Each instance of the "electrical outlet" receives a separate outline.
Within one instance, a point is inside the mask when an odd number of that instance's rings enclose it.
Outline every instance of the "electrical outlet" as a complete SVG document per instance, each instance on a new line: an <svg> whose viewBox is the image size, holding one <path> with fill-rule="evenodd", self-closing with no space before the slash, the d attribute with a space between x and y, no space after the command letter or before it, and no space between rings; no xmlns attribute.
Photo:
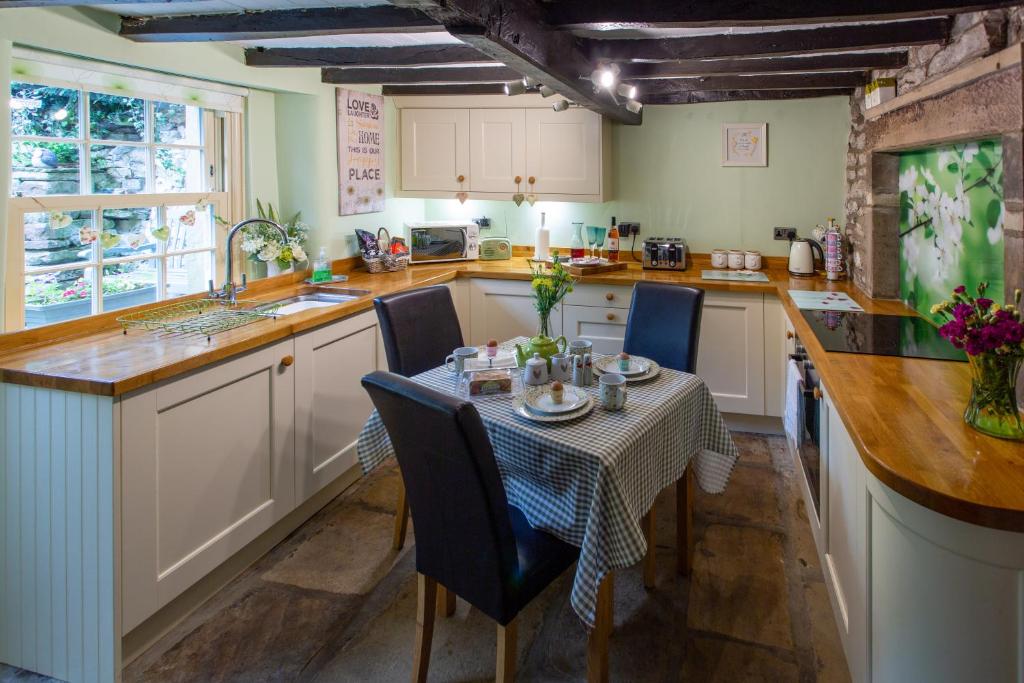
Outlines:
<svg viewBox="0 0 1024 683"><path fill-rule="evenodd" d="M485 216L480 218L472 219L472 222L476 223L481 229L487 229L491 227L491 219Z"/></svg>
<svg viewBox="0 0 1024 683"><path fill-rule="evenodd" d="M797 232L795 228L787 227L774 227L774 240L790 241L796 238Z"/></svg>
<svg viewBox="0 0 1024 683"><path fill-rule="evenodd" d="M640 231L640 224L632 222L623 222L619 224L620 234L625 237L638 235Z"/></svg>

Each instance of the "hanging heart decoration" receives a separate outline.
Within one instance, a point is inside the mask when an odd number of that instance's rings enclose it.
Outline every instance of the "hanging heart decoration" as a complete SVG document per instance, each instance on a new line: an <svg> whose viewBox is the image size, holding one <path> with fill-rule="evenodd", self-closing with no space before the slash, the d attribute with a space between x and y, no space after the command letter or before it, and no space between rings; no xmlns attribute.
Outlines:
<svg viewBox="0 0 1024 683"><path fill-rule="evenodd" d="M469 196L468 192L462 191L458 191L455 196L457 200L458 200L460 204L464 204Z"/></svg>
<svg viewBox="0 0 1024 683"><path fill-rule="evenodd" d="M100 236L101 245L105 250L114 248L120 243L121 239L118 233L110 231L104 231Z"/></svg>
<svg viewBox="0 0 1024 683"><path fill-rule="evenodd" d="M163 225L159 227L152 229L151 233L154 238L160 241L165 241L169 238L170 229L168 225Z"/></svg>
<svg viewBox="0 0 1024 683"><path fill-rule="evenodd" d="M512 200L516 205L517 207L521 205L525 199L525 194L518 192L512 195Z"/></svg>
<svg viewBox="0 0 1024 683"><path fill-rule="evenodd" d="M535 204L537 200L537 196L535 194L531 193L531 194L526 195L525 199L529 204L531 207Z"/></svg>

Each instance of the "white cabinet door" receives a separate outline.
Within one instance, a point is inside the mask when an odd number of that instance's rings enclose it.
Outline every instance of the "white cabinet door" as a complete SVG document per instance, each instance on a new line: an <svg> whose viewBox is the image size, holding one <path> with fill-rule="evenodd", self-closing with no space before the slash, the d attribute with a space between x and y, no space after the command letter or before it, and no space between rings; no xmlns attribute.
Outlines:
<svg viewBox="0 0 1024 683"><path fill-rule="evenodd" d="M122 403L122 520L123 634L129 631L277 522L294 507L294 366L281 363L294 354L293 342L288 340L126 398Z"/></svg>
<svg viewBox="0 0 1024 683"><path fill-rule="evenodd" d="M697 364L697 373L709 387L719 409L724 412L754 415L765 415L764 303L762 294L705 291Z"/></svg>
<svg viewBox="0 0 1024 683"><path fill-rule="evenodd" d="M403 109L401 115L402 189L410 191L456 191L469 189L469 151L470 147L469 122L469 109ZM458 178L461 174L466 180L460 185Z"/></svg>
<svg viewBox="0 0 1024 683"><path fill-rule="evenodd" d="M585 338L592 341L594 352L604 354L616 354L622 351L628 313L628 309L573 305L565 304L563 308L563 330L567 339Z"/></svg>
<svg viewBox="0 0 1024 683"><path fill-rule="evenodd" d="M371 401L360 383L360 379L377 368L379 351L381 347L376 313L369 311L295 337L295 386L296 442L295 475L297 504L301 503L356 464L356 442L359 433L372 411Z"/></svg>
<svg viewBox="0 0 1024 683"><path fill-rule="evenodd" d="M511 194L517 191L516 176L525 179L525 109L472 109L470 113L470 168L468 190L476 192L505 192Z"/></svg>
<svg viewBox="0 0 1024 683"><path fill-rule="evenodd" d="M781 302L777 296L764 296L764 357L765 415L773 417L782 417L785 400L785 388L788 357L786 333L788 321Z"/></svg>
<svg viewBox="0 0 1024 683"><path fill-rule="evenodd" d="M534 177L535 183L523 191L544 194L595 195L601 194L602 143L600 115L582 108L575 108L561 112L545 109L526 109L526 178Z"/></svg>
<svg viewBox="0 0 1024 683"><path fill-rule="evenodd" d="M529 281L516 281L472 279L470 291L470 320L471 338L466 339L467 344L474 345L484 344L492 337L500 342L519 336L529 337L537 334L539 326L539 317L534 307L531 287ZM551 336L556 337L562 334L562 315L560 306L551 311Z"/></svg>

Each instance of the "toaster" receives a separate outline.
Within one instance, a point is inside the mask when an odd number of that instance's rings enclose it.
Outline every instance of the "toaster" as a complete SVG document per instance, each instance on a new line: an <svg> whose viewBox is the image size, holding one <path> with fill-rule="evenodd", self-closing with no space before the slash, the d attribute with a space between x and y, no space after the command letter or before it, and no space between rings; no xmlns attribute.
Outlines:
<svg viewBox="0 0 1024 683"><path fill-rule="evenodd" d="M480 239L479 254L478 258L481 260L506 260L511 258L511 243L508 238L498 237L489 237Z"/></svg>
<svg viewBox="0 0 1024 683"><path fill-rule="evenodd" d="M687 245L684 239L671 237L667 238L659 237L644 239L642 265L644 269L671 270L686 270L687 250Z"/></svg>

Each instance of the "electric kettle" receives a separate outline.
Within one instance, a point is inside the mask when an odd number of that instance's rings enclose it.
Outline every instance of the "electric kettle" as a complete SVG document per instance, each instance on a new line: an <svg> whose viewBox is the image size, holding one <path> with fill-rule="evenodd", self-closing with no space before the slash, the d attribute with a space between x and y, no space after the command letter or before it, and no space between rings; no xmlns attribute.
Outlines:
<svg viewBox="0 0 1024 683"><path fill-rule="evenodd" d="M794 276L814 276L816 268L815 253L817 253L819 265L824 261L824 254L820 244L812 239L802 238L793 238L791 244L788 265L789 273Z"/></svg>

